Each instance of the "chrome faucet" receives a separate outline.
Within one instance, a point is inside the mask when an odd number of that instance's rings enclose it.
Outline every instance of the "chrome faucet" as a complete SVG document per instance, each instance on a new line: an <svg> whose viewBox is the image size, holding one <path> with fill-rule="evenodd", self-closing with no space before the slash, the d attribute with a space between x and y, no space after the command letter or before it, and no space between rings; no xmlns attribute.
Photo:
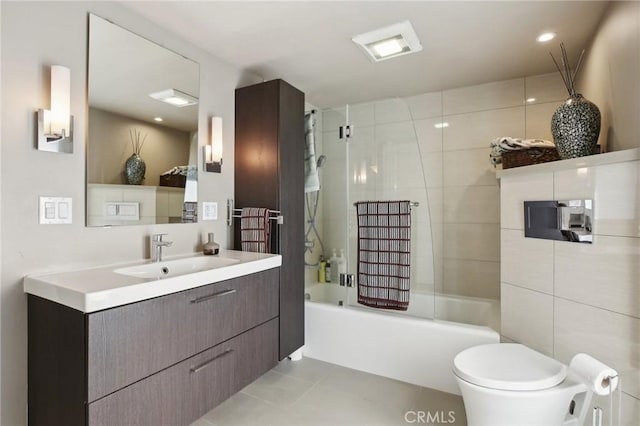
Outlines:
<svg viewBox="0 0 640 426"><path fill-rule="evenodd" d="M163 236L168 234L153 234L151 240L151 254L153 262L162 262L162 248L167 247L172 245L172 242L168 241L163 241Z"/></svg>

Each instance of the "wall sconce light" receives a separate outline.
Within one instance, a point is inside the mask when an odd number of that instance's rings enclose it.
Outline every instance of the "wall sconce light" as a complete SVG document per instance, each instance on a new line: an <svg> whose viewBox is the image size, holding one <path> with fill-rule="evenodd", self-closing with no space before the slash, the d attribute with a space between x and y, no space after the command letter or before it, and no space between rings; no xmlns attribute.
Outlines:
<svg viewBox="0 0 640 426"><path fill-rule="evenodd" d="M221 173L223 141L222 123L223 125L222 117L211 117L211 138L209 142L205 147L205 152L204 156L205 160L205 170L208 172Z"/></svg>
<svg viewBox="0 0 640 426"><path fill-rule="evenodd" d="M55 65L51 67L51 87L50 110L40 109L37 112L37 148L44 151L73 153L73 117L70 113L70 72L69 68L63 66Z"/></svg>

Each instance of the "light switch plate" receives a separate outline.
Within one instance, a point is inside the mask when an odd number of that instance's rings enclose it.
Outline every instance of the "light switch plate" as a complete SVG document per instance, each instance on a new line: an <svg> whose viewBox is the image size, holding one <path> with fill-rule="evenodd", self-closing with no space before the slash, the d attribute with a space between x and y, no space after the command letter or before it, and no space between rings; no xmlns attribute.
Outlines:
<svg viewBox="0 0 640 426"><path fill-rule="evenodd" d="M202 203L203 209L202 220L217 220L218 218L218 203L216 202L204 202Z"/></svg>
<svg viewBox="0 0 640 426"><path fill-rule="evenodd" d="M66 197L39 197L39 224L72 224L72 198Z"/></svg>

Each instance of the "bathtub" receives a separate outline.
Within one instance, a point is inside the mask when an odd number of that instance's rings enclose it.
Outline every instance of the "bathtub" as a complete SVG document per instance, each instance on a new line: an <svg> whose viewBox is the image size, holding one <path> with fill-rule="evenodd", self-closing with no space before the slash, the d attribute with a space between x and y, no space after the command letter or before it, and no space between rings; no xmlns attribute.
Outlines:
<svg viewBox="0 0 640 426"><path fill-rule="evenodd" d="M306 288L305 315L305 344L303 350L304 356L422 386L460 395L452 373L453 359L457 353L471 346L499 342L499 335L492 327L496 328L499 323L499 306L497 301L436 295L434 304L433 295L412 293L408 311L403 313L370 308L347 302L355 300L355 289L350 289L347 297L344 288L333 284L314 284ZM426 318L433 315L434 305L438 316L437 320Z"/></svg>

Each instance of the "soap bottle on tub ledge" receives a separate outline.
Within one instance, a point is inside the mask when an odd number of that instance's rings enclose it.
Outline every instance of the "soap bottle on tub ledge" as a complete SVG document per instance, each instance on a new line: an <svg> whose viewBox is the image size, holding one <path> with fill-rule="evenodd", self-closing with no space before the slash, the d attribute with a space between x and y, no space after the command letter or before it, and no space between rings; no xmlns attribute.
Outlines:
<svg viewBox="0 0 640 426"><path fill-rule="evenodd" d="M338 277L339 277L343 274L347 274L347 265L346 258L344 254L344 249L340 249L340 252L338 258L337 256L337 261Z"/></svg>
<svg viewBox="0 0 640 426"><path fill-rule="evenodd" d="M220 248L219 244L214 241L214 233L208 233L208 242L203 245L203 254L206 255L218 255L219 253Z"/></svg>
<svg viewBox="0 0 640 426"><path fill-rule="evenodd" d="M318 282L321 283L325 283L326 281L326 262L323 257L324 256L320 255L318 266Z"/></svg>
<svg viewBox="0 0 640 426"><path fill-rule="evenodd" d="M330 276L331 282L338 283L339 281L339 259L337 255L336 254L336 249L333 249L331 258L330 259L331 267L331 271Z"/></svg>

